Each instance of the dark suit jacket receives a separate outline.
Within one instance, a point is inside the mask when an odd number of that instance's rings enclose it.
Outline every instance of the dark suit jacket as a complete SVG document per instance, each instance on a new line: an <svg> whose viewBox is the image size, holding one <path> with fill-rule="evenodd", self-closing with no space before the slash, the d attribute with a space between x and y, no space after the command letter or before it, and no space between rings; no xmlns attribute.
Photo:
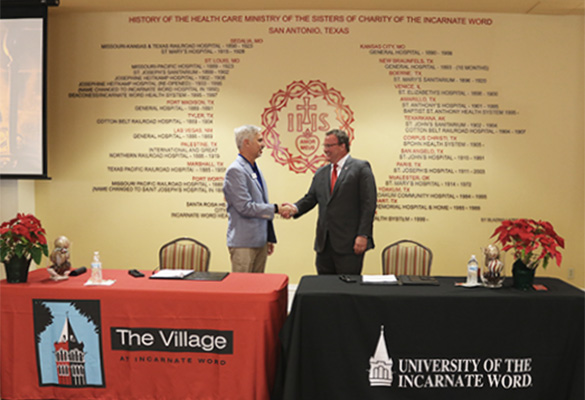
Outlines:
<svg viewBox="0 0 585 400"><path fill-rule="evenodd" d="M325 247L327 235L335 252L342 254L352 254L356 236L361 235L367 236L368 240L367 250L374 247L372 235L373 231L373 221L376 209L377 195L375 181L370 165L367 161L354 159L350 156L345 162L332 194L330 194L331 165L327 164L316 171L307 194L295 204L298 209L295 219L308 212L318 204L319 212L314 249L318 252L322 252Z"/></svg>

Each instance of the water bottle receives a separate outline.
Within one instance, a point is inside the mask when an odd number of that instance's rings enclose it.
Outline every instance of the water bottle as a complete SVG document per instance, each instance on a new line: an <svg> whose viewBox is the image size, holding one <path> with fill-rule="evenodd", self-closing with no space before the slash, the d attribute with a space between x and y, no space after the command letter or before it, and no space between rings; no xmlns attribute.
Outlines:
<svg viewBox="0 0 585 400"><path fill-rule="evenodd" d="M475 255L472 255L470 260L468 261L467 268L467 284L470 285L474 285L478 284L478 279L479 265Z"/></svg>
<svg viewBox="0 0 585 400"><path fill-rule="evenodd" d="M100 260L100 256L98 251L94 252L93 260L91 264L91 281L94 283L101 283L102 281L102 265Z"/></svg>

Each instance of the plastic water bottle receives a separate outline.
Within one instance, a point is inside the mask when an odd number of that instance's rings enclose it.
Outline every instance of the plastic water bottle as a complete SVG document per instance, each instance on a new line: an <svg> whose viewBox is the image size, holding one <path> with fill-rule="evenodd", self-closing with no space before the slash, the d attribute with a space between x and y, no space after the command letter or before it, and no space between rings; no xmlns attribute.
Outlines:
<svg viewBox="0 0 585 400"><path fill-rule="evenodd" d="M91 281L94 283L101 283L102 281L102 265L100 260L100 256L98 251L94 252L93 260L91 264Z"/></svg>
<svg viewBox="0 0 585 400"><path fill-rule="evenodd" d="M467 284L470 285L474 285L478 284L478 277L479 265L475 255L472 255L467 265Z"/></svg>

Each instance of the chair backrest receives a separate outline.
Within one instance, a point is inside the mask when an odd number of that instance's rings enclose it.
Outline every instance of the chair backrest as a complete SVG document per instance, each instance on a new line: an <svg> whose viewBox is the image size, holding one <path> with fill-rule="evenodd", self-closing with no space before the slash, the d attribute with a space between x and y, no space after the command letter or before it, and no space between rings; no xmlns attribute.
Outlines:
<svg viewBox="0 0 585 400"><path fill-rule="evenodd" d="M426 276L430 275L433 255L431 250L425 246L415 241L404 239L391 244L384 248L382 252L382 270L383 274L407 275L413 275Z"/></svg>
<svg viewBox="0 0 585 400"><path fill-rule="evenodd" d="M192 238L183 237L174 240L162 246L159 252L159 269L192 269L196 271L207 271L209 267L210 255L210 251L207 246Z"/></svg>

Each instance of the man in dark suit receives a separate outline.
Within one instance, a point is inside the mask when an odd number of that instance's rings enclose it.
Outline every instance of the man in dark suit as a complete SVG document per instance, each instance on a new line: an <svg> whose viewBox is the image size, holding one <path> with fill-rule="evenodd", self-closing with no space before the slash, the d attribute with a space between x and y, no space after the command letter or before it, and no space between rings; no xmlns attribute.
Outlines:
<svg viewBox="0 0 585 400"><path fill-rule="evenodd" d="M375 181L370 165L367 161L352 158L349 154L349 138L346 132L335 129L326 133L324 144L324 152L329 163L316 171L307 194L293 205L284 205L292 216L298 218L318 205L319 211L314 248L316 252L316 266L318 274L362 274L364 252L374 247L372 235L377 196Z"/></svg>

